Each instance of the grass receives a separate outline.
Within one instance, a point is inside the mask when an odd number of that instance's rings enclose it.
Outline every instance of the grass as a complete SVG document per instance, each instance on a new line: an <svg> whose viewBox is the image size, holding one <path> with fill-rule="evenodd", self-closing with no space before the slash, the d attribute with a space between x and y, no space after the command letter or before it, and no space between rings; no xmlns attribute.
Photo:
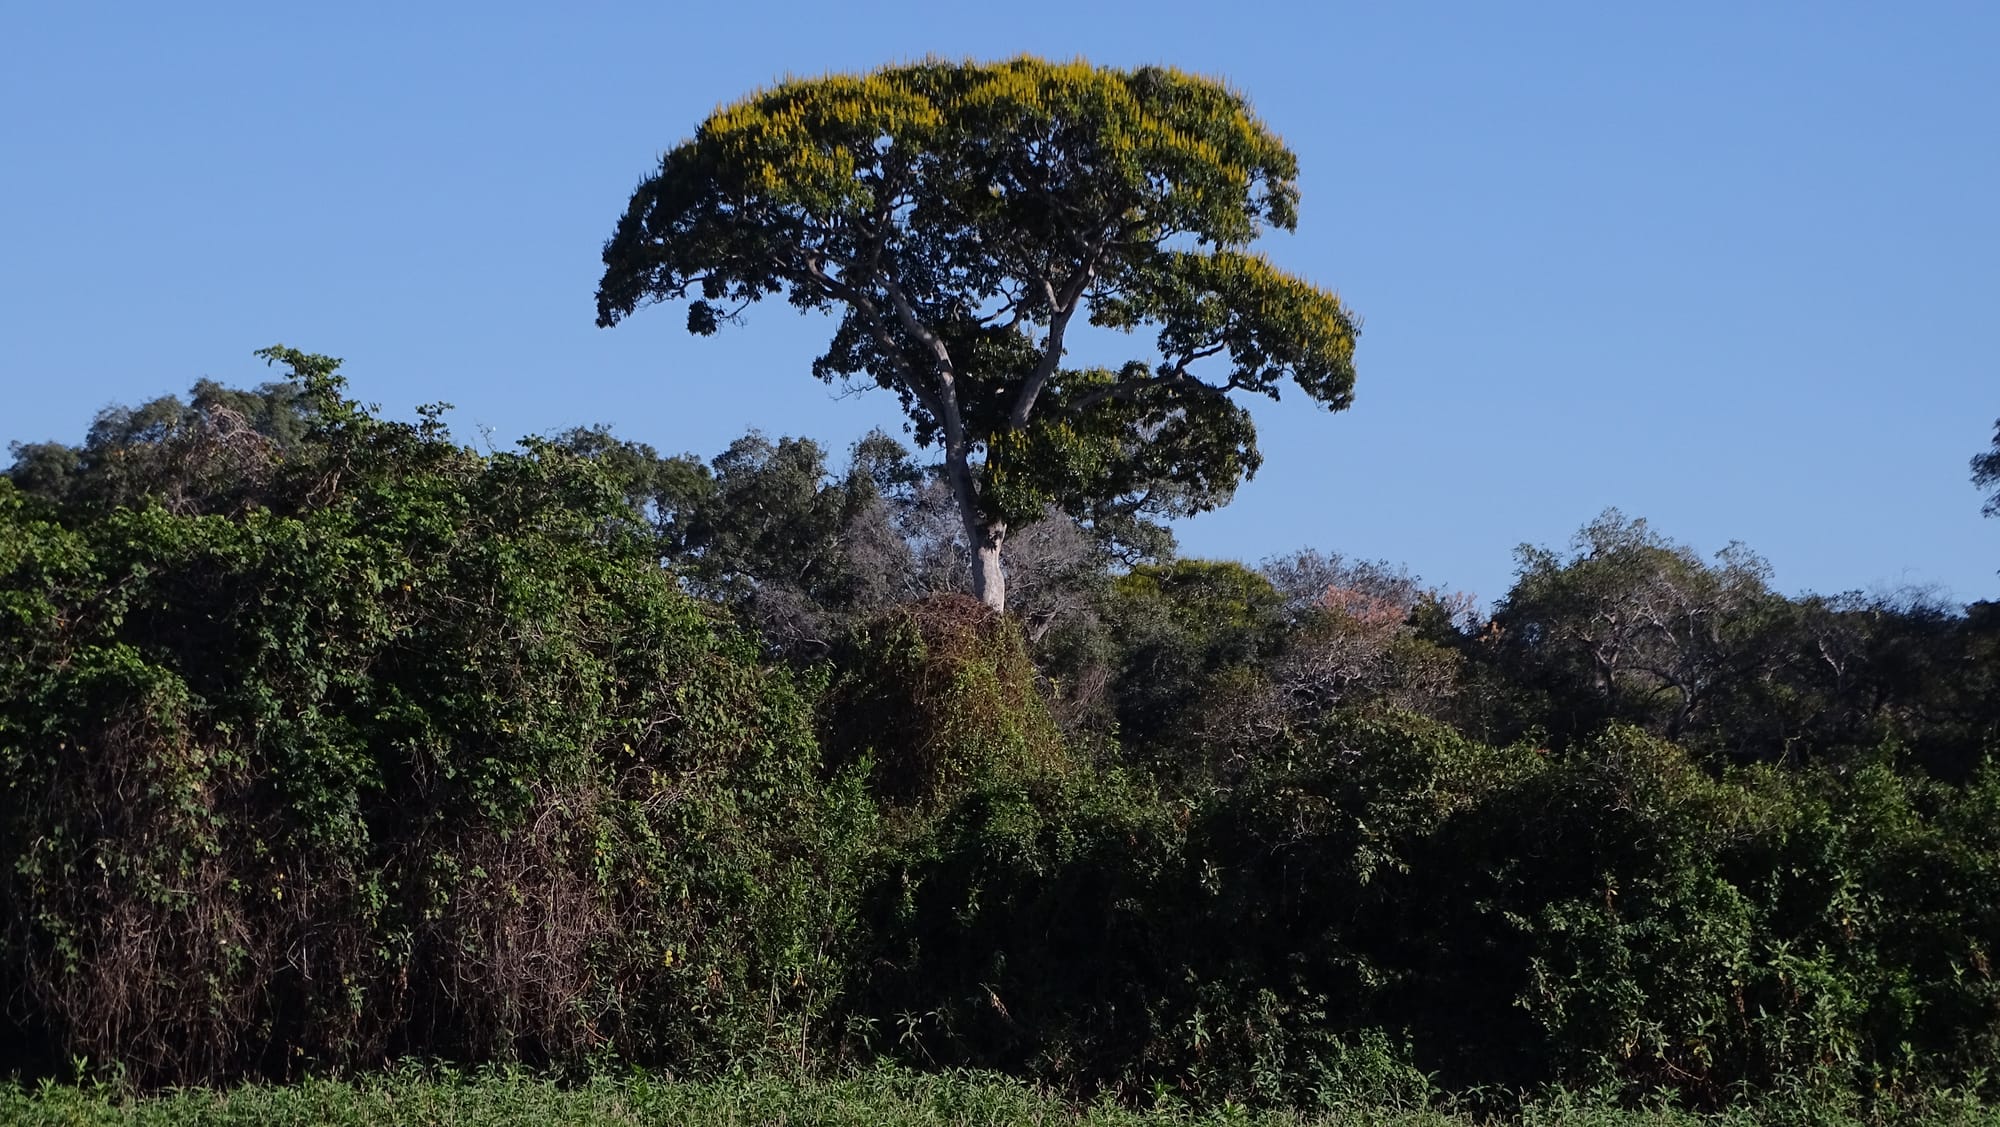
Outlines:
<svg viewBox="0 0 2000 1127"><path fill-rule="evenodd" d="M1784 1127L1895 1122L2000 1127L2000 1112L1943 1094L1888 1115L1867 1116L1824 1099L1775 1099L1717 1116L1669 1108L1631 1109L1569 1096L1533 1102L1506 1116L1488 1117L1443 1107L1400 1109L1358 1105L1313 1113L1254 1111L1234 1105L1197 1110L1175 1105L1145 1111L1105 1102L1083 1107L1005 1077L957 1072L926 1074L885 1067L831 1080L752 1077L673 1083L637 1073L564 1085L520 1071L494 1071L473 1075L405 1068L350 1081L316 1080L290 1085L256 1085L221 1091L191 1089L134 1097L110 1085L0 1087L0 1124L28 1127L291 1127L295 1125L469 1127L835 1127L1184 1127L1242 1123L1248 1127L1486 1127L1497 1123L1531 1127Z"/></svg>

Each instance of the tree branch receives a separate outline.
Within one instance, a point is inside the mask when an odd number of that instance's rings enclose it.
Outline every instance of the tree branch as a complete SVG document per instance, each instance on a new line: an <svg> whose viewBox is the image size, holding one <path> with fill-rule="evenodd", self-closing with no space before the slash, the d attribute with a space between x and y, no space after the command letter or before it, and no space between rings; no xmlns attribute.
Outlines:
<svg viewBox="0 0 2000 1127"><path fill-rule="evenodd" d="M1177 367L1160 372L1149 378L1138 380L1122 380L1081 397L1065 407L1066 413L1074 417L1101 403L1114 400L1127 400L1148 388L1161 387L1178 387L1216 397L1224 395L1230 388L1207 384Z"/></svg>
<svg viewBox="0 0 2000 1127"><path fill-rule="evenodd" d="M825 254L801 248L807 275L828 294L848 304L861 318L887 363L893 364L900 374L901 382L934 417L945 419L946 405L935 389L912 370L900 345L889 328L874 297L864 290L845 281L845 269L842 279L836 279L825 273L823 262L827 260ZM951 413L956 414L954 401Z"/></svg>
<svg viewBox="0 0 2000 1127"><path fill-rule="evenodd" d="M970 467L970 452L957 393L955 370L949 348L917 315L914 306L895 277L885 272L880 279L906 331L930 349L937 361L936 396L942 411L938 415L945 427L945 469L971 549L977 559L982 552L989 534L1005 535L1005 524L985 519L980 510L977 486ZM975 589L979 589L980 581L975 573Z"/></svg>
<svg viewBox="0 0 2000 1127"><path fill-rule="evenodd" d="M1049 331L1036 367L1025 381L1009 413L1009 426L1016 431L1025 428L1040 393L1059 366L1063 355L1066 329L1078 306L1082 294L1096 276L1096 266L1104 245L1100 243L1065 283L1062 293L1058 294L1053 284L1045 278L1039 280L1050 309Z"/></svg>

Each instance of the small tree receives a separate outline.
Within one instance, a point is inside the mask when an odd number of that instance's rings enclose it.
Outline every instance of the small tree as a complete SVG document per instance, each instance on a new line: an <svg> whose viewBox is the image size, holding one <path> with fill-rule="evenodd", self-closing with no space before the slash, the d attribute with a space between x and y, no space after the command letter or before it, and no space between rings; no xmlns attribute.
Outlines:
<svg viewBox="0 0 2000 1127"><path fill-rule="evenodd" d="M1520 578L1494 611L1502 645L1519 668L1573 704L1588 702L1601 720L1662 717L1661 732L1677 740L1716 693L1759 674L1758 664L1772 659L1758 637L1761 616L1781 599L1769 590L1769 563L1737 542L1718 553L1712 566L1691 549L1655 533L1646 522L1608 508L1576 534L1568 560L1551 550L1524 544L1518 550Z"/></svg>
<svg viewBox="0 0 2000 1127"><path fill-rule="evenodd" d="M937 448L973 555L972 590L991 607L1005 609L1000 555L1010 527L1037 519L1052 505L1080 517L1150 504L1185 513L1221 505L1260 462L1248 413L1228 396L1242 390L1276 397L1285 379L1333 410L1351 402L1356 321L1337 298L1243 251L1266 226L1295 227L1297 160L1227 86L1160 67L1125 71L1023 58L995 65L935 62L783 83L714 113L639 186L605 251L597 322L608 327L646 302L687 299L689 331L707 335L763 297L780 293L798 308L838 312L841 322L813 371L823 380L866 378L898 394L919 444ZM1064 369L1065 341L1079 314L1097 327L1157 329L1157 358L1112 368Z"/></svg>
<svg viewBox="0 0 2000 1127"><path fill-rule="evenodd" d="M1986 516L2000 516L2000 420L1996 420L1993 446L1991 450L1975 456L1971 461L1973 485L1982 490L1991 490L1984 507Z"/></svg>

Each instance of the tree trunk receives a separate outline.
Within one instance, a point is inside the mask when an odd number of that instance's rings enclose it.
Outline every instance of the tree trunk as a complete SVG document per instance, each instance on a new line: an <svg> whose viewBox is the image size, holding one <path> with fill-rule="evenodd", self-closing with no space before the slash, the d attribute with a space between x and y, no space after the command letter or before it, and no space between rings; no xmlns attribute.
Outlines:
<svg viewBox="0 0 2000 1127"><path fill-rule="evenodd" d="M973 595L997 612L1004 612L1006 608L1006 580L1001 561L1001 551L1008 528L1002 521L967 528L973 552L972 567Z"/></svg>
<svg viewBox="0 0 2000 1127"><path fill-rule="evenodd" d="M1001 551L1009 528L1005 521L992 518L981 512L976 483L965 444L951 441L951 434L962 434L962 428L948 427L945 466L946 479L952 490L971 553L971 577L974 596L997 612L1005 612L1006 583L1001 561Z"/></svg>

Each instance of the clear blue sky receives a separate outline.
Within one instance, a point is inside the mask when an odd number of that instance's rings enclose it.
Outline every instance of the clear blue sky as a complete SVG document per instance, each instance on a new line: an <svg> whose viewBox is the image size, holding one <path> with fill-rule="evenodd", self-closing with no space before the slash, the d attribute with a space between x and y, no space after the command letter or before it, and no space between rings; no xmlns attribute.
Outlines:
<svg viewBox="0 0 2000 1127"><path fill-rule="evenodd" d="M598 251L635 182L712 108L782 75L858 69L929 54L993 58L1026 52L1122 65L1161 61L1233 81L1301 156L1302 227L1264 244L1276 261L1338 290L1365 319L1356 406L1333 416L1291 399L1259 413L1266 467L1231 507L1180 529L1187 553L1253 560L1301 546L1403 562L1427 578L1495 598L1510 584L1516 543L1558 543L1612 504L1709 553L1736 538L1767 555L1788 592L1936 583L1961 600L2000 597L2000 520L1982 521L1966 467L2000 416L2000 5L1987 3L1133 4L1018 1L1001 4L16 4L0 20L0 441L78 437L98 407L184 389L201 375L241 384L268 378L250 350L274 341L342 356L359 395L404 416L419 402L450 400L461 434L517 435L600 421L669 451L711 453L750 426L836 446L897 417L887 396L835 399L804 370L828 328L775 304L713 339L687 338L676 313L655 309L607 332L592 326Z"/></svg>

